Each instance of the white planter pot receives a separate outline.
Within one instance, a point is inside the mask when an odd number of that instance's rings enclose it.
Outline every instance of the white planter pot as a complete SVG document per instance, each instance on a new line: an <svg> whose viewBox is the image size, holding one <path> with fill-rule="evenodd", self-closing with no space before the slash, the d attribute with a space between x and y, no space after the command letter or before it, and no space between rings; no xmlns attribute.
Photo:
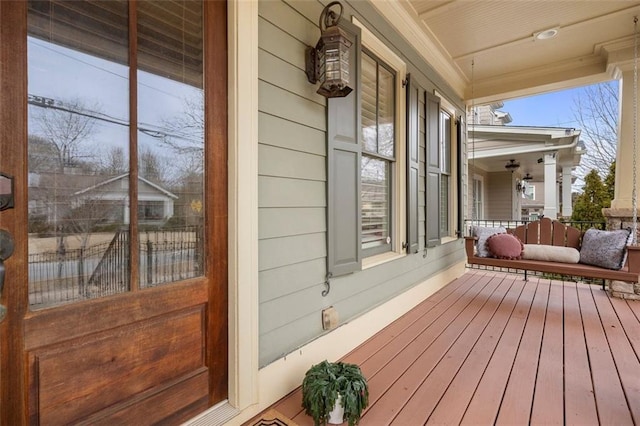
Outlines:
<svg viewBox="0 0 640 426"><path fill-rule="evenodd" d="M342 424L344 416L344 409L341 403L341 396L339 395L337 399L333 410L329 414L328 424Z"/></svg>

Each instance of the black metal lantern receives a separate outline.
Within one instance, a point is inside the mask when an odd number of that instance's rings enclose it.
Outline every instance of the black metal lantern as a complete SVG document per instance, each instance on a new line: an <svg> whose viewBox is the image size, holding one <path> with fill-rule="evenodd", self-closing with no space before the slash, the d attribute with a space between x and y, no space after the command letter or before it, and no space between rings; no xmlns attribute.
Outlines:
<svg viewBox="0 0 640 426"><path fill-rule="evenodd" d="M349 50L352 44L346 32L337 25L342 15L342 6L340 2L335 1L328 4L323 10L320 16L319 25L321 32L321 37L315 47L306 47L306 72L309 82L313 84L319 81L321 85L316 92L328 98L346 96L353 90L349 85ZM340 8L339 13L334 12L331 8L336 5Z"/></svg>

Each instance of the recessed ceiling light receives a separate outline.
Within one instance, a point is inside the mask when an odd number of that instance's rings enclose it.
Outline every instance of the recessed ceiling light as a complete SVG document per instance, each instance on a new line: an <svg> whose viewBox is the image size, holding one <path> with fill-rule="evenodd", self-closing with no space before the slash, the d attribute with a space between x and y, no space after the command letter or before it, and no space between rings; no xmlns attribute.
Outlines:
<svg viewBox="0 0 640 426"><path fill-rule="evenodd" d="M538 32L533 34L535 40L544 40L551 39L557 36L559 29L558 27L554 27L556 28L552 28Z"/></svg>

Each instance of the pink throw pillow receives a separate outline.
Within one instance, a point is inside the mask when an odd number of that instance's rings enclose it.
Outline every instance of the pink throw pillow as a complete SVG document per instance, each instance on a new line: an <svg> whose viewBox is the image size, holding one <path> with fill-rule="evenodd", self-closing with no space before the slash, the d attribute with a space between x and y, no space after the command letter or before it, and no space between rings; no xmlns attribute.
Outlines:
<svg viewBox="0 0 640 426"><path fill-rule="evenodd" d="M520 259L524 248L523 244L519 239L519 238L511 234L503 233L505 234L496 234L489 237L486 243L486 248L493 257L503 259Z"/></svg>

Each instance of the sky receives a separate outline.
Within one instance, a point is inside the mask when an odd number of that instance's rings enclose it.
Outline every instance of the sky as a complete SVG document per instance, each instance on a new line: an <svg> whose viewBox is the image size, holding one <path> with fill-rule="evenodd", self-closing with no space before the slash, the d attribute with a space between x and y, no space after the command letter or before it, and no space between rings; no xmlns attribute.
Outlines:
<svg viewBox="0 0 640 426"><path fill-rule="evenodd" d="M584 88L580 87L530 97L504 101L504 106L498 110L510 113L513 121L507 125L513 126L538 126L561 127L579 127L579 123L574 118L574 100Z"/></svg>

